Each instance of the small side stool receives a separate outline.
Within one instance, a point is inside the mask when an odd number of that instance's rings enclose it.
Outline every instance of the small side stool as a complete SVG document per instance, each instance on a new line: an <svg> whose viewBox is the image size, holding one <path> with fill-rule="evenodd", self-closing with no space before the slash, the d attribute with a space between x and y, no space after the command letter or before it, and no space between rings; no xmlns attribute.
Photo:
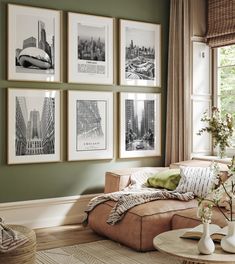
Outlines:
<svg viewBox="0 0 235 264"><path fill-rule="evenodd" d="M0 263L3 264L35 264L36 248L36 236L34 231L24 226L18 225L9 225L12 229L17 231L21 233L27 237L28 241L22 245L13 250L9 252L4 253L0 253Z"/></svg>

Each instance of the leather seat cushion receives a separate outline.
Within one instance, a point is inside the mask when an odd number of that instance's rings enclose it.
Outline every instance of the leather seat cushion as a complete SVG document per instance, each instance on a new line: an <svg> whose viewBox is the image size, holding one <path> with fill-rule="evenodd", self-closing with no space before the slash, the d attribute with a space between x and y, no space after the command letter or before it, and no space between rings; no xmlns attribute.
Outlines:
<svg viewBox="0 0 235 264"><path fill-rule="evenodd" d="M154 248L152 243L155 236L171 229L171 221L172 217L176 212L196 207L197 205L197 200L192 200L187 202L175 200L157 200L136 206L128 211L120 222L114 225L107 224L106 221L115 202L106 202L97 206L89 215L88 222L90 227L96 232L113 240L139 251L144 251L153 250Z"/></svg>

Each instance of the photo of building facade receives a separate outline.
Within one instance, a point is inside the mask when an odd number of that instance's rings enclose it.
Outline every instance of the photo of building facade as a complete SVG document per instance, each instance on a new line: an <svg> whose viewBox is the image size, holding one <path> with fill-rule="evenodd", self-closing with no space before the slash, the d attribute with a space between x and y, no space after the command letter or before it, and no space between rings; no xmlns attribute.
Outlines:
<svg viewBox="0 0 235 264"><path fill-rule="evenodd" d="M29 107L28 101L33 98L17 96L16 99L15 132L16 130L15 141L15 152L16 156L31 155L35 155L54 154L55 152L54 145L55 147L55 98L49 97L41 98L40 102L39 104L34 104L33 109L31 103ZM41 102L42 106L38 106Z"/></svg>
<svg viewBox="0 0 235 264"><path fill-rule="evenodd" d="M15 118L16 120L15 124L16 128L15 143L15 149L16 155L22 155L26 153L27 141L27 109L25 99L24 97L16 97L16 114Z"/></svg>

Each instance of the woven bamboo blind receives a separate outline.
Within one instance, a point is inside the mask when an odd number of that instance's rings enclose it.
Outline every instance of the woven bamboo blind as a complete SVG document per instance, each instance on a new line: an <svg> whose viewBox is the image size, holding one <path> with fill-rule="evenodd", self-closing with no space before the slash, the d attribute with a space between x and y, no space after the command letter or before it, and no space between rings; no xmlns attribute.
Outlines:
<svg viewBox="0 0 235 264"><path fill-rule="evenodd" d="M207 30L207 43L212 47L219 47L232 44L235 44L235 0L208 0L208 7Z"/></svg>

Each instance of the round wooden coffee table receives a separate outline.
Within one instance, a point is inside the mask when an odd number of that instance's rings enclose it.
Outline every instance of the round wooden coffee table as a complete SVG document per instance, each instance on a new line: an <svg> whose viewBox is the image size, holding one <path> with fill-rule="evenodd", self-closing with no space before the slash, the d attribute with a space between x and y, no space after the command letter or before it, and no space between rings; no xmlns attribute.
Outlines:
<svg viewBox="0 0 235 264"><path fill-rule="evenodd" d="M189 229L179 229L165 232L159 235L154 238L153 243L154 247L161 252L171 255L183 260L186 264L193 263L220 263L220 264L224 263L235 264L235 254L230 254L223 251L219 243L215 243L216 248L214 253L210 255L203 255L199 253L197 246L198 241L196 240L180 238L181 235Z"/></svg>

